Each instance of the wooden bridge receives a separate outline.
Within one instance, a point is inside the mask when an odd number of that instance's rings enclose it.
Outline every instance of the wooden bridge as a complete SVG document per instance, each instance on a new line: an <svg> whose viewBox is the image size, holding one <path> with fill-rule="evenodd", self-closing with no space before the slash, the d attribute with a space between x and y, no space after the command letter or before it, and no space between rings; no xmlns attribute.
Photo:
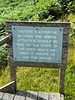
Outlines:
<svg viewBox="0 0 75 100"><path fill-rule="evenodd" d="M0 100L64 100L64 98L63 94L59 93L54 93L42 92L30 91L26 91L16 90L15 92L15 86L14 88L15 81L13 81L4 86L0 88Z"/></svg>
<svg viewBox="0 0 75 100"><path fill-rule="evenodd" d="M27 91L29 92L25 91L17 91L17 93L15 94L6 93L0 92L0 100L64 100L64 99L63 95L60 95L60 93L53 93L41 92Z"/></svg>

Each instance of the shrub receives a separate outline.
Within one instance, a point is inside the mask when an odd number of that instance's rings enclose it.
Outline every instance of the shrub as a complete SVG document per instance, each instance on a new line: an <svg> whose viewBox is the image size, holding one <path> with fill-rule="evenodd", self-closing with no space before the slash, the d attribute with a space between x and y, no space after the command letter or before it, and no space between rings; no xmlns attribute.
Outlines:
<svg viewBox="0 0 75 100"><path fill-rule="evenodd" d="M73 0L59 0L57 1L61 4L63 12L65 13L66 12L75 12L75 1Z"/></svg>
<svg viewBox="0 0 75 100"><path fill-rule="evenodd" d="M0 47L0 70L3 66L4 69L7 65L7 54L6 45L4 45Z"/></svg>

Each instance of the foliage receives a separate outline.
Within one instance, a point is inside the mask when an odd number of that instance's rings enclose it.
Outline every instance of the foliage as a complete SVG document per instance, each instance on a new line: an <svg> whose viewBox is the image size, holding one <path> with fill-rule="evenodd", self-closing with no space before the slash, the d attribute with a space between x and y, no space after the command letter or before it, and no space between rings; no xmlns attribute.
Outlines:
<svg viewBox="0 0 75 100"><path fill-rule="evenodd" d="M19 1L15 0L0 0L0 37L2 34L5 35L5 20L8 18L13 18L15 20L24 20L29 21L27 20L31 21L30 20L36 21L34 20L39 21L39 20L44 21L46 20L47 21L46 19L48 19L48 21L50 21L54 19L54 18L58 18L59 17L65 12L74 12L75 10L75 1L71 0L49 0L51 1L47 0L39 0L41 1L37 0L30 0L32 1L24 0L17 0Z"/></svg>
<svg viewBox="0 0 75 100"><path fill-rule="evenodd" d="M6 46L4 45L5 46L1 46L0 49L0 69L3 68L5 68L7 65L7 55Z"/></svg>
<svg viewBox="0 0 75 100"><path fill-rule="evenodd" d="M73 0L59 0L57 1L61 4L63 11L64 12L75 12L75 1Z"/></svg>

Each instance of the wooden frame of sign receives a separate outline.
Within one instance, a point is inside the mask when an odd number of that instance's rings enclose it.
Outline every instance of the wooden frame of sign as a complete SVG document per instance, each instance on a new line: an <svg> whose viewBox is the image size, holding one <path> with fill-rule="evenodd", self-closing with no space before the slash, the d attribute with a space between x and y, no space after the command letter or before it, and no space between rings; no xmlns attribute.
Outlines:
<svg viewBox="0 0 75 100"><path fill-rule="evenodd" d="M8 53L8 64L10 67L11 80L16 82L16 66L27 67L32 67L47 68L59 68L60 70L60 81L59 92L62 93L64 92L64 84L65 74L65 70L67 67L68 50L69 42L70 25L70 22L35 22L21 21L7 20L6 21L6 32L9 34L7 35L12 34L12 26L25 26L29 27L27 26L36 27L49 27L47 28L51 27L54 28L52 27L56 28L54 27L59 28L63 28L63 37L62 50L62 54L61 63L51 63L47 62L49 63L45 62L35 62L21 61L14 61L13 54L13 45L12 40L8 43L7 47Z"/></svg>

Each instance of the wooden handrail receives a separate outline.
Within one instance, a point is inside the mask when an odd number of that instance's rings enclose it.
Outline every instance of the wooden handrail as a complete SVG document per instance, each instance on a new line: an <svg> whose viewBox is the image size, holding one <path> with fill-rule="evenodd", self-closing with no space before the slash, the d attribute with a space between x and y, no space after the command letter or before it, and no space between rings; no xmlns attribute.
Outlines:
<svg viewBox="0 0 75 100"><path fill-rule="evenodd" d="M7 36L0 40L0 46L4 45L4 44L9 42L11 40L12 36L11 34Z"/></svg>

